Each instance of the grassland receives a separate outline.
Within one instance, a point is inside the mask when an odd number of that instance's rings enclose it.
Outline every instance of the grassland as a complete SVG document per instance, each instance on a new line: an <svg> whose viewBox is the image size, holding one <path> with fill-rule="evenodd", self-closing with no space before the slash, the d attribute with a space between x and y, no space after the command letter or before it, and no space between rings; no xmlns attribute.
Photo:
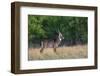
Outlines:
<svg viewBox="0 0 100 76"><path fill-rule="evenodd" d="M83 58L87 58L88 53L87 46L88 45L76 45L74 46L62 47L58 47L56 52L54 52L53 48L45 48L43 52L44 53L40 53L40 49L42 48L29 48L28 51L28 60L46 60L59 59L76 59Z"/></svg>

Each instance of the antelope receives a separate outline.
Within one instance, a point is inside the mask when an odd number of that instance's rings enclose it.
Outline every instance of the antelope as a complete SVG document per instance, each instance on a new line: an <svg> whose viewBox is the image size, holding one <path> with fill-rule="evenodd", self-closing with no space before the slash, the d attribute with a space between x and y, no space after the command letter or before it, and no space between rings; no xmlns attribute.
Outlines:
<svg viewBox="0 0 100 76"><path fill-rule="evenodd" d="M54 49L54 52L56 52L56 49L64 38L61 32L60 31L55 33L55 37L51 39L45 39L42 41L41 42L41 48L40 52L42 53L44 49L50 47Z"/></svg>

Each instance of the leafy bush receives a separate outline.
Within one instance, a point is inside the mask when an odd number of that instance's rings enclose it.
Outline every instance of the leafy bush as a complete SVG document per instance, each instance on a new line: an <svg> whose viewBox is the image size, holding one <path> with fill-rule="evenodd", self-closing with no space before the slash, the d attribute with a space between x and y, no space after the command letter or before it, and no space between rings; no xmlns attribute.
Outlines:
<svg viewBox="0 0 100 76"><path fill-rule="evenodd" d="M50 38L54 37L55 34L53 34L59 30L63 35L65 40L72 42L72 44L76 44L77 42L86 43L87 43L87 39L88 35L87 31L88 31L87 23L88 19L87 17L80 17L64 16L46 16L32 15L28 15L28 37L30 38L28 38L31 43L33 39L37 39L40 40L46 38Z"/></svg>

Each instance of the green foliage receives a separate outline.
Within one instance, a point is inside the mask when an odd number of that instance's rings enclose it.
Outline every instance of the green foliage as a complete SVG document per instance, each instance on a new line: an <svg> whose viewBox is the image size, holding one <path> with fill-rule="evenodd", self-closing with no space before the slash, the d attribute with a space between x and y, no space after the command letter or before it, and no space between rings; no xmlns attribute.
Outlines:
<svg viewBox="0 0 100 76"><path fill-rule="evenodd" d="M33 39L40 39L47 38L51 38L55 35L53 34L59 30L63 35L65 39L66 40L79 41L79 40L84 43L87 43L87 30L88 32L87 28L87 24L88 18L86 17L79 17L63 16L43 16L33 15L29 15L28 18L28 31L29 41L31 41Z"/></svg>

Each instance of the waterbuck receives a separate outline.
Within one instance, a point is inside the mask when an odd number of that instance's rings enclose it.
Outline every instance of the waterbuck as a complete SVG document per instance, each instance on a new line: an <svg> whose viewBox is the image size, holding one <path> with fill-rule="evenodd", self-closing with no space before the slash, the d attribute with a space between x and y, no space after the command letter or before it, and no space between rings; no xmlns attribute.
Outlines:
<svg viewBox="0 0 100 76"><path fill-rule="evenodd" d="M45 39L42 41L41 42L41 48L40 52L42 53L45 48L53 48L55 53L56 51L56 49L61 42L64 38L61 32L59 31L60 32L56 32L54 37L51 39Z"/></svg>

